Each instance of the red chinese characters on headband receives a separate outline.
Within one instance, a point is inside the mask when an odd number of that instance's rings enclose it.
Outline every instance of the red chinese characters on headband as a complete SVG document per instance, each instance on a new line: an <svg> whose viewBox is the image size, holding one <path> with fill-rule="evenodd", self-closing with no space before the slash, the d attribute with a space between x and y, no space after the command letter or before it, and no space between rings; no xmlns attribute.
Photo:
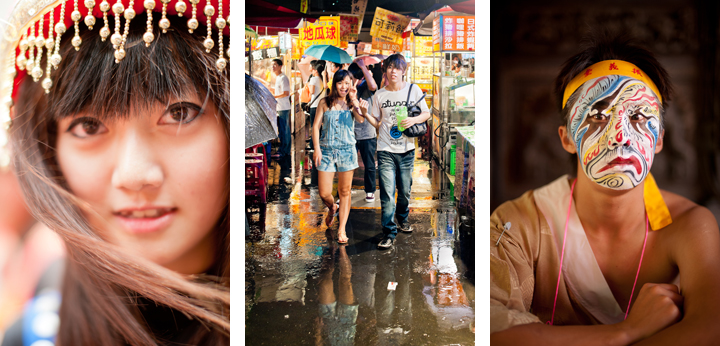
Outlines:
<svg viewBox="0 0 720 346"><path fill-rule="evenodd" d="M584 74L585 78L586 77L592 74L592 69L587 69Z"/></svg>
<svg viewBox="0 0 720 346"><path fill-rule="evenodd" d="M640 70L635 68L634 67L632 72L637 75L642 76L642 74Z"/></svg>
<svg viewBox="0 0 720 346"><path fill-rule="evenodd" d="M616 64L615 63L611 63L609 67L609 70L619 70Z"/></svg>

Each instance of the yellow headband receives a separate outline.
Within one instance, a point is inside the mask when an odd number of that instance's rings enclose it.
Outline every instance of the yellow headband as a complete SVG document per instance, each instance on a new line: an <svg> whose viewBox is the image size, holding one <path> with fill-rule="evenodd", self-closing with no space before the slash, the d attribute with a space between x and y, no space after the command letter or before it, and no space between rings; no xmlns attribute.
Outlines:
<svg viewBox="0 0 720 346"><path fill-rule="evenodd" d="M564 109L570 96L582 85L589 80L603 76L614 75L620 75L630 77L641 81L651 88L662 104L662 98L654 82L641 70L633 64L619 60L606 60L594 64L586 69L581 73L574 77L566 87L564 92L562 106Z"/></svg>

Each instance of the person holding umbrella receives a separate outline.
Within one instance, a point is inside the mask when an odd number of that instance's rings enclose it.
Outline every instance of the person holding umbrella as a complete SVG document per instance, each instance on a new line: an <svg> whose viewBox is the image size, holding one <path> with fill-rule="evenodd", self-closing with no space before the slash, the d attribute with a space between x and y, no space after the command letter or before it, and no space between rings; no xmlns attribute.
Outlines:
<svg viewBox="0 0 720 346"><path fill-rule="evenodd" d="M325 222L328 227L332 224L335 214L339 213L338 243L347 243L348 238L344 229L350 212L351 185L354 171L358 166L355 134L353 118L361 123L367 115L368 105L367 101L357 98L357 94L352 76L348 70L339 70L334 74L332 88L329 95L322 100L318 106L313 127L313 141L314 147L313 160L317 168L319 181L318 185L320 197L329 209ZM332 193L334 173L338 171L338 190L340 203L336 206Z"/></svg>

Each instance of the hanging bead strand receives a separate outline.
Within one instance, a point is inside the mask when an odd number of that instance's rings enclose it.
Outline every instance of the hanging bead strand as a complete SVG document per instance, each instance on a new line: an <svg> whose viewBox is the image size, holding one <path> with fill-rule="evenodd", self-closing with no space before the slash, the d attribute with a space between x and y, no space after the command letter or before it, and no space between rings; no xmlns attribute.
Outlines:
<svg viewBox="0 0 720 346"><path fill-rule="evenodd" d="M95 4L95 0L84 0L84 4L87 10L87 14L85 18L84 17L84 22L88 28L88 29L93 30L93 28L96 22L96 20L93 14L94 7L96 3Z"/></svg>
<svg viewBox="0 0 720 346"><path fill-rule="evenodd" d="M217 68L222 72L227 67L227 61L224 57L223 42L223 31L227 23L225 19L223 19L223 13L222 0L218 0L218 17L216 20L216 25L218 28L218 37L219 57L216 63Z"/></svg>
<svg viewBox="0 0 720 346"><path fill-rule="evenodd" d="M171 0L160 0L163 4L162 9L162 16L159 25L162 30L163 33L167 33L167 30L170 26L170 22L167 18L166 16L167 12L167 6L170 1Z"/></svg>
<svg viewBox="0 0 720 346"><path fill-rule="evenodd" d="M122 41L122 36L120 33L120 27L121 23L120 20L120 16L124 11L124 7L121 1L122 0L118 0L112 7L113 12L115 17L115 22L114 33L111 37L111 42L113 45L114 50L115 48L116 53Z"/></svg>
<svg viewBox="0 0 720 346"><path fill-rule="evenodd" d="M59 53L61 39L62 35L66 32L67 29L64 23L65 6L65 2L62 2L59 21L55 26L55 31L56 35L54 53L51 57L51 63L55 69L57 69L62 60L62 59Z"/></svg>
<svg viewBox="0 0 720 346"><path fill-rule="evenodd" d="M30 74L35 65L35 23L33 23L30 28L30 34L27 39L28 45L28 59L26 62L26 69Z"/></svg>
<svg viewBox="0 0 720 346"><path fill-rule="evenodd" d="M144 6L147 12L147 18L146 25L147 27L146 32L143 36L143 40L145 43L146 47L149 47L151 43L154 39L153 28L153 20L152 11L156 5L154 0L144 0Z"/></svg>
<svg viewBox="0 0 720 346"><path fill-rule="evenodd" d="M52 50L54 46L53 32L54 28L54 11L50 11L49 15L48 38L46 39L45 46L47 50L47 61L45 73L45 77L41 84L44 89L46 94L48 94L53 83L50 77L52 68L51 59Z"/></svg>
<svg viewBox="0 0 720 346"><path fill-rule="evenodd" d="M100 31L101 39L104 42L110 34L109 23L107 15L107 13L110 9L110 6L107 0L103 0L100 4L100 9L103 14L103 18L104 24Z"/></svg>
<svg viewBox="0 0 720 346"><path fill-rule="evenodd" d="M81 14L78 7L78 0L74 0L74 9L71 14L71 18L74 23L74 30L75 28L74 36L71 42L76 51L79 51L80 46L82 42L82 40L79 35L79 22L82 18Z"/></svg>
<svg viewBox="0 0 720 346"><path fill-rule="evenodd" d="M210 53L211 50L214 46L214 42L212 38L212 17L215 12L215 8L208 2L204 9L204 13L206 17L207 32L207 36L203 43L203 44L206 49L206 53Z"/></svg>
<svg viewBox="0 0 720 346"><path fill-rule="evenodd" d="M197 5L199 2L199 0L189 0L191 4L192 8L192 15L191 19L188 20L187 25L189 29L189 33L192 33L198 28L199 24L198 20L196 19L197 9Z"/></svg>
<svg viewBox="0 0 720 346"><path fill-rule="evenodd" d="M129 3L128 8L124 10L125 25L123 34L121 38L121 41L117 49L114 54L116 63L118 63L125 57L126 53L124 49L127 39L129 32L129 28L131 20L135 17L136 13L133 8L134 4L134 0L131 0Z"/></svg>
<svg viewBox="0 0 720 346"><path fill-rule="evenodd" d="M44 17L41 17L39 21L38 35L35 40L35 45L38 50L38 54L36 59L35 64L31 72L32 77L35 82L39 81L43 74L43 71L40 65L41 59L42 61L43 49L45 44L44 33L43 34L44 26Z"/></svg>
<svg viewBox="0 0 720 346"><path fill-rule="evenodd" d="M27 61L26 53L29 46L27 39L27 33L23 33L19 45L20 49L20 53L16 60L18 70L22 71L25 70Z"/></svg>

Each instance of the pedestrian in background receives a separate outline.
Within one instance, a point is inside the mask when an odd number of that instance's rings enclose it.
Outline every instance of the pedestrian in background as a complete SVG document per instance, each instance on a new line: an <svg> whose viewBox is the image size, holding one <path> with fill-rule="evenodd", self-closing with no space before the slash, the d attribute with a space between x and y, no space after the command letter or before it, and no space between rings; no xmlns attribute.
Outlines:
<svg viewBox="0 0 720 346"><path fill-rule="evenodd" d="M368 122L359 122L356 120L355 125L356 147L359 152L365 168L364 173L364 189L366 194L365 201L371 203L375 201L376 181L376 160L377 138L377 129ZM355 63L351 64L348 69L356 80L357 97L369 102L369 107L372 107L372 97L377 89L372 73L366 67L362 59L358 59Z"/></svg>
<svg viewBox="0 0 720 346"><path fill-rule="evenodd" d="M278 136L281 143L280 147L278 151L278 156L281 158L290 154L291 146L290 112L291 108L290 97L290 86L289 79L282 71L283 61L280 59L273 59L271 67L276 77L274 87L269 88L277 100L276 108L278 115L277 121L278 131Z"/></svg>
<svg viewBox="0 0 720 346"><path fill-rule="evenodd" d="M325 60L316 60L311 62L311 70L312 76L309 83L309 89L311 94L310 113L310 124L312 125L314 122L315 116L319 102L325 96L323 94L325 89L321 79L322 74L325 70Z"/></svg>

